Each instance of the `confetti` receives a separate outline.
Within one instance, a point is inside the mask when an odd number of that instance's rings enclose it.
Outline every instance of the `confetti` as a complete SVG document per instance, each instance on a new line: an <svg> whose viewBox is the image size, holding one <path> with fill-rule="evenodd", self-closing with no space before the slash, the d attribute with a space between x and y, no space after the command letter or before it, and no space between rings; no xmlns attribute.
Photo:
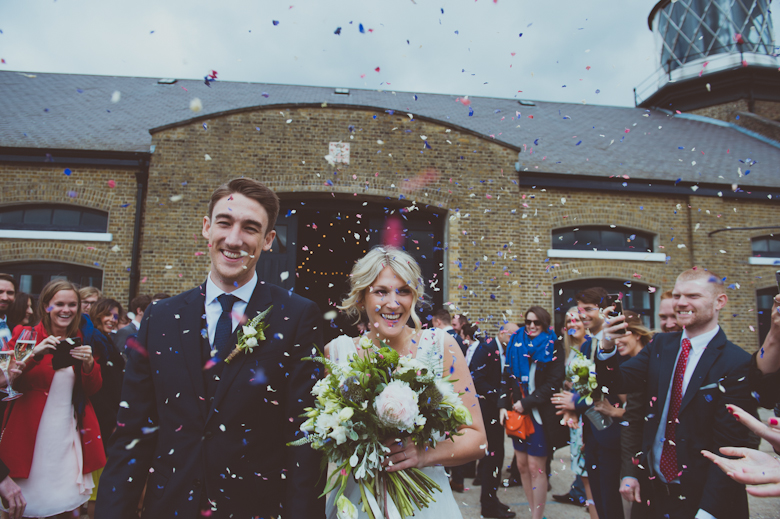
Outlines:
<svg viewBox="0 0 780 519"><path fill-rule="evenodd" d="M201 111L203 107L202 104L201 100L198 98L193 98L190 102L189 106L190 110L196 113Z"/></svg>

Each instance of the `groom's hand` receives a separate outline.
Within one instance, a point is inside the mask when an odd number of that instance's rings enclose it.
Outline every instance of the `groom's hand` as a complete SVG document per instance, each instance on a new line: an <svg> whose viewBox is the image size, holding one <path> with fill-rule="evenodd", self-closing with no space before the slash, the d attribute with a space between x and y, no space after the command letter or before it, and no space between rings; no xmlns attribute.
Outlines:
<svg viewBox="0 0 780 519"><path fill-rule="evenodd" d="M421 468L425 466L425 451L418 448L408 437L399 439L391 439L385 442L385 445L389 447L390 451L386 457L384 462L387 472L392 472L414 467Z"/></svg>

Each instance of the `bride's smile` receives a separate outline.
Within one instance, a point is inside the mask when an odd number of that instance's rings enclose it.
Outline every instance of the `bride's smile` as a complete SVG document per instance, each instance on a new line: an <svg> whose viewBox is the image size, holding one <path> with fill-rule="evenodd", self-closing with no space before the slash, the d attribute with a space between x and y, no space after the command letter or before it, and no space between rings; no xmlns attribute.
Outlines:
<svg viewBox="0 0 780 519"><path fill-rule="evenodd" d="M415 303L414 294L408 283L397 275L390 267L386 266L380 273L371 285L365 290L365 308L368 318L372 338L379 338L385 340L393 347L398 349L410 330L406 325L409 319Z"/></svg>

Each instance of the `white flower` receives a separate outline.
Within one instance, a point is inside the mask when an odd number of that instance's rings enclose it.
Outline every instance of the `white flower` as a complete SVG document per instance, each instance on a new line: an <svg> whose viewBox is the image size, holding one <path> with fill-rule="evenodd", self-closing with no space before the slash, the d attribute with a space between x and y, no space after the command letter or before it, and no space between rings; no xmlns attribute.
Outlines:
<svg viewBox="0 0 780 519"><path fill-rule="evenodd" d="M248 337L245 342L245 346L250 350L258 345L258 340L254 337Z"/></svg>
<svg viewBox="0 0 780 519"><path fill-rule="evenodd" d="M419 415L415 418L415 425L418 426L423 426L427 423L427 418L421 414L417 414Z"/></svg>
<svg viewBox="0 0 780 519"><path fill-rule="evenodd" d="M341 495L337 501L337 519L358 519L358 513L357 509L353 503L345 496Z"/></svg>
<svg viewBox="0 0 780 519"><path fill-rule="evenodd" d="M347 429L341 425L336 425L328 436L334 439L337 445L340 445L346 442Z"/></svg>
<svg viewBox="0 0 780 519"><path fill-rule="evenodd" d="M324 379L317 380L311 390L311 394L316 397L320 396L324 390L328 388L330 375Z"/></svg>
<svg viewBox="0 0 780 519"><path fill-rule="evenodd" d="M454 390L454 386L449 381L442 379L436 379L435 382L437 388L442 395L442 402L452 407L456 407L458 405L462 403L462 402L459 396Z"/></svg>
<svg viewBox="0 0 780 519"><path fill-rule="evenodd" d="M254 327L248 326L242 326L242 328L244 336L249 337L254 337L257 333L256 329Z"/></svg>
<svg viewBox="0 0 780 519"><path fill-rule="evenodd" d="M411 371L418 372L428 368L423 362L409 356L404 356L399 359L398 365L395 370L396 375L400 375L406 373L407 371Z"/></svg>
<svg viewBox="0 0 780 519"><path fill-rule="evenodd" d="M350 419L353 415L354 411L351 407L347 407L342 409L339 413L339 417L341 421L346 421Z"/></svg>
<svg viewBox="0 0 780 519"><path fill-rule="evenodd" d="M373 341L366 335L363 335L360 340L359 343L359 347L363 349L369 349L373 347L374 345Z"/></svg>
<svg viewBox="0 0 780 519"><path fill-rule="evenodd" d="M415 419L419 412L417 401L418 397L408 384L402 381L394 380L388 384L376 398L374 405L379 420L384 426L395 428L402 430L410 430L414 428Z"/></svg>

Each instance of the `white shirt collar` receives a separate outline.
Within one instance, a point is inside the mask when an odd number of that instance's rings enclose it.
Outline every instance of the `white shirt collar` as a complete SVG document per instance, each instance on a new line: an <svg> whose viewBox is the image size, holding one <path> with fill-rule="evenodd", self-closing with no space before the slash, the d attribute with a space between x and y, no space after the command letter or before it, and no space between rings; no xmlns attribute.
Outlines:
<svg viewBox="0 0 780 519"><path fill-rule="evenodd" d="M229 293L233 295L242 301L248 303L254 291L258 281L258 277L255 270L250 281L240 287ZM206 306L215 302L219 296L226 292L217 286L211 279L211 273L209 273L206 288Z"/></svg>
<svg viewBox="0 0 780 519"><path fill-rule="evenodd" d="M691 343L691 347L693 351L697 353L705 348L717 334L720 329L719 325L715 325L717 326L712 330L699 335L693 338L688 337L687 331L683 331L682 339L689 339Z"/></svg>

